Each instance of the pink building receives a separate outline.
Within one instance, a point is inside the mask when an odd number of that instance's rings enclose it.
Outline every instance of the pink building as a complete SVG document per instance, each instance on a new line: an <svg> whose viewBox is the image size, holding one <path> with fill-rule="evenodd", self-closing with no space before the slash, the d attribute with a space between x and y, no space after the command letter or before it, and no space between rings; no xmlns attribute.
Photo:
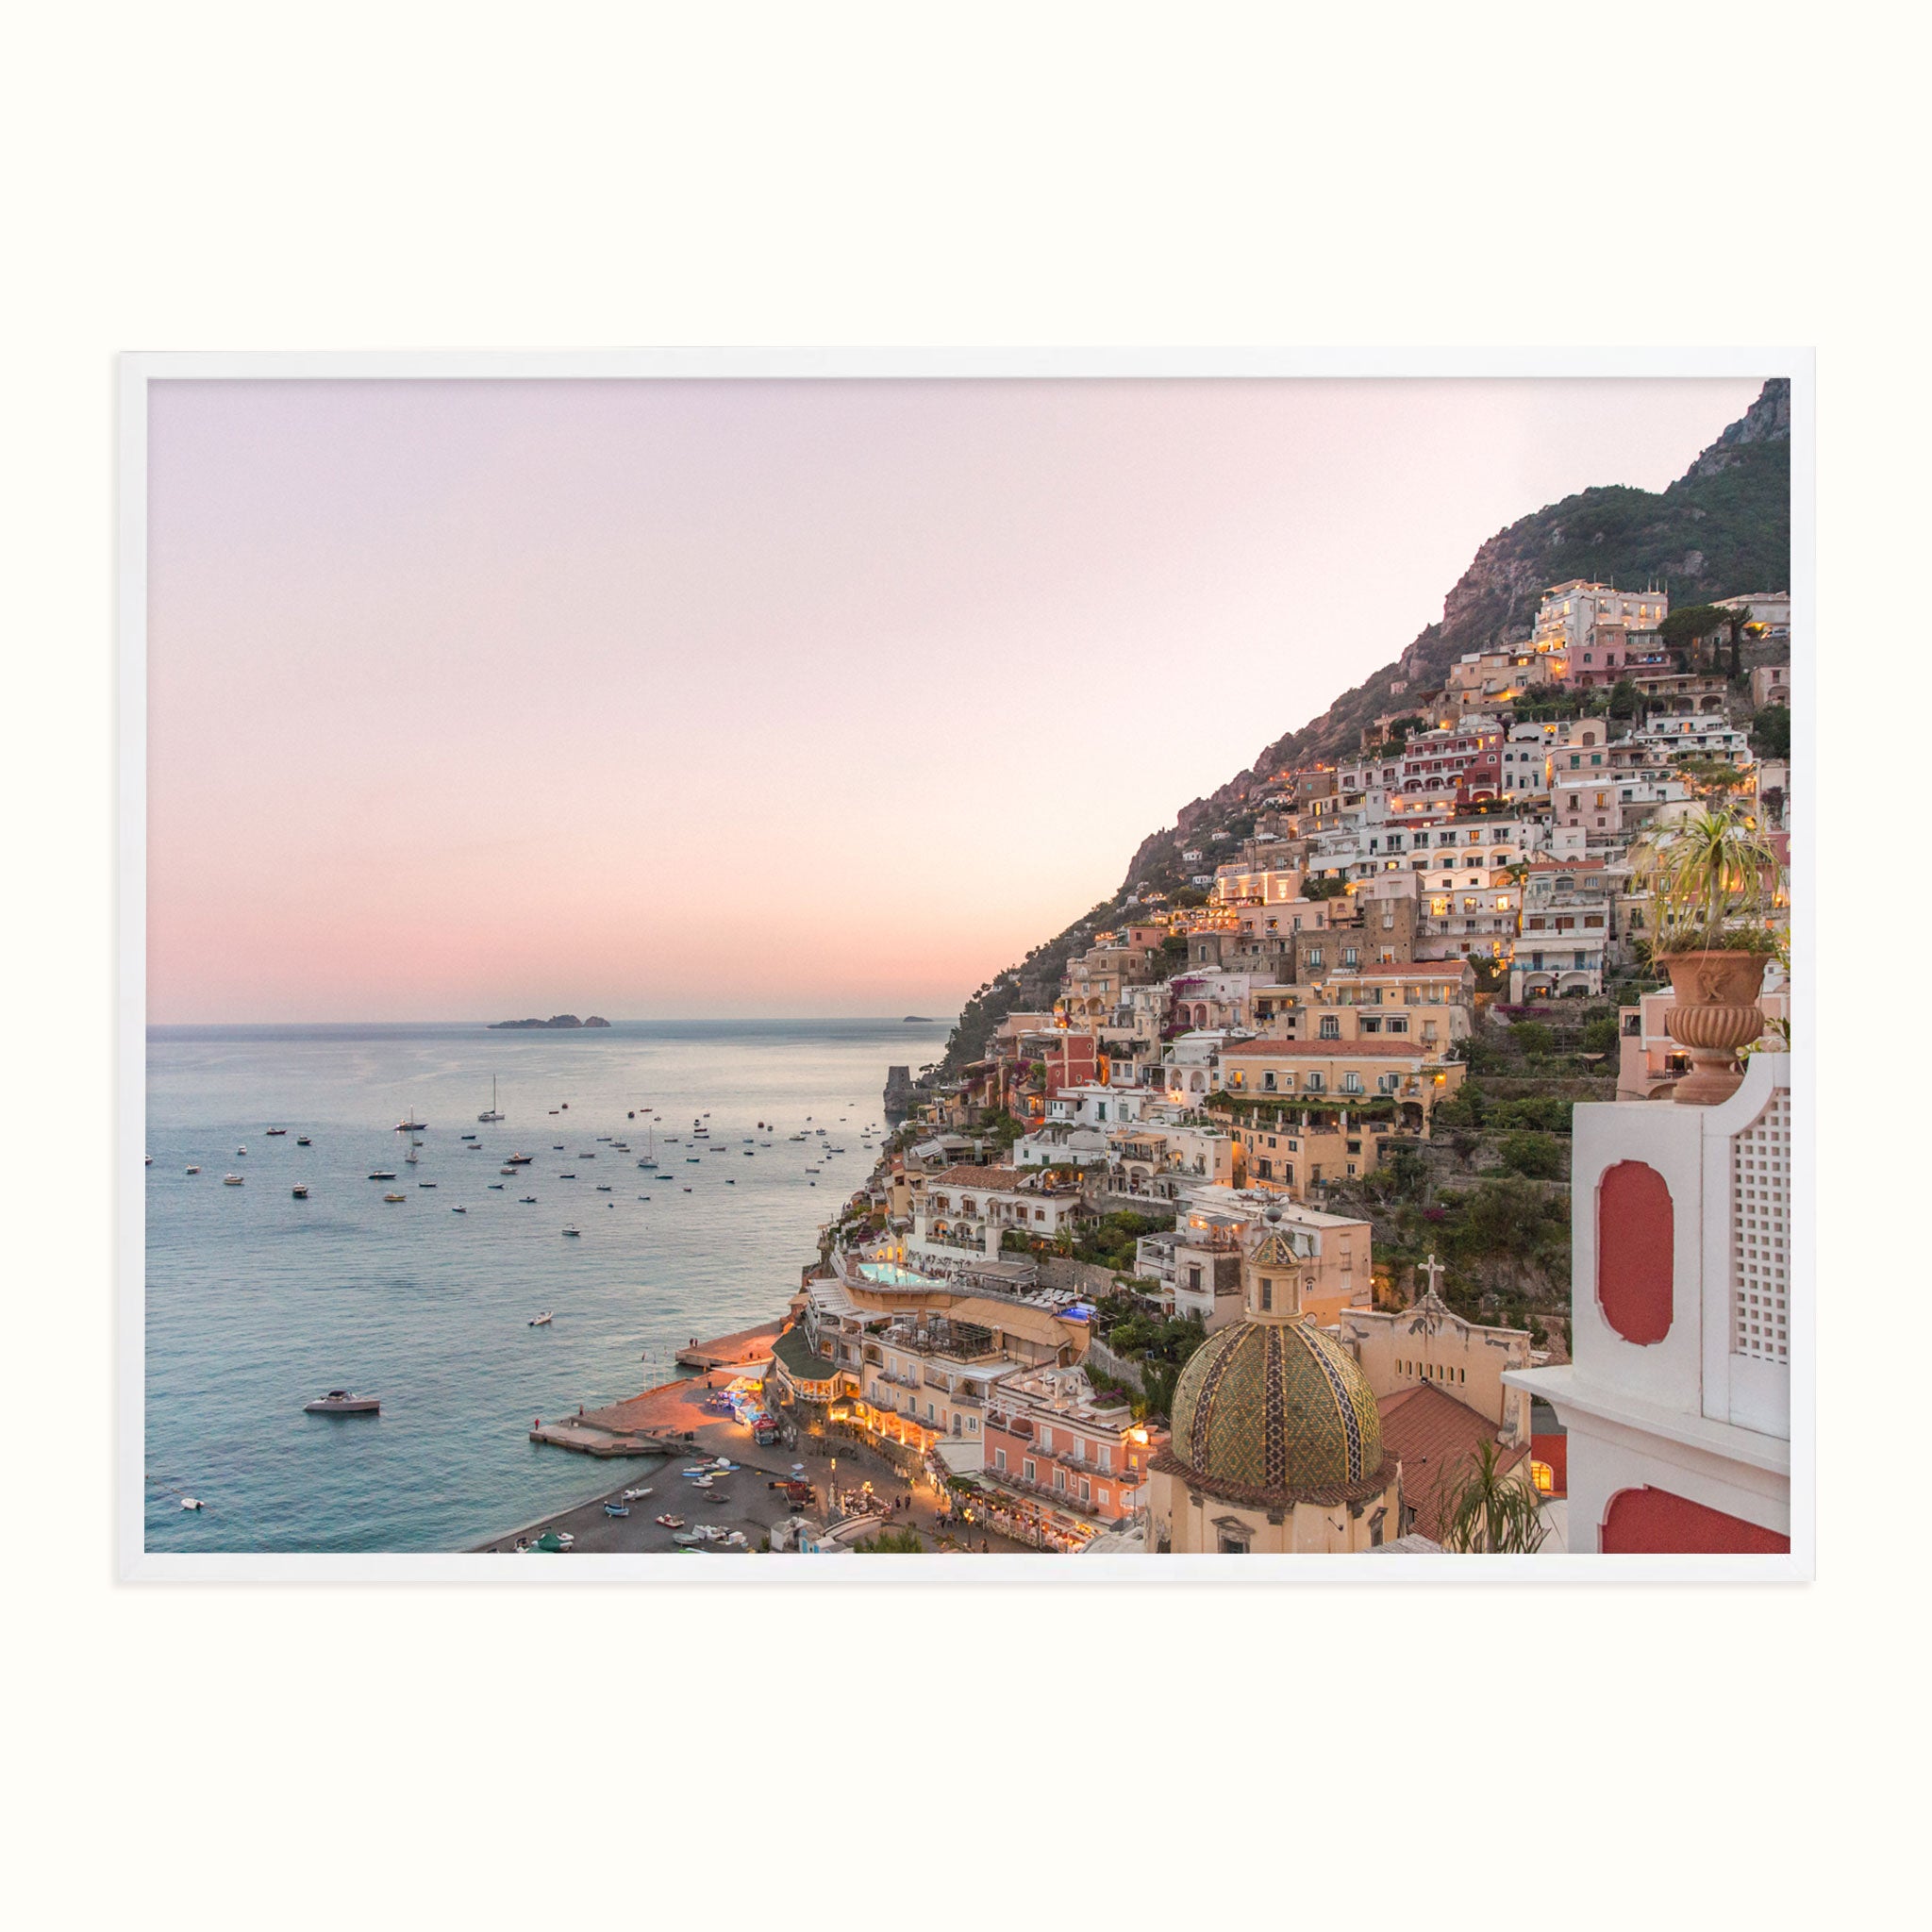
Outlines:
<svg viewBox="0 0 1932 1932"><path fill-rule="evenodd" d="M1489 753L1499 754L1494 771L1500 772L1501 727L1491 721L1471 721L1449 729L1418 734L1407 741L1401 763L1400 791L1407 796L1456 796L1462 787L1464 775L1469 767Z"/></svg>
<svg viewBox="0 0 1932 1932"><path fill-rule="evenodd" d="M1045 1367L1003 1375L991 1391L985 1424L983 1481L1058 1523L1067 1532L1090 1533L1132 1516L1143 1505L1147 1462L1165 1441L1165 1434L1133 1423L1126 1397L1101 1396L1081 1369Z"/></svg>

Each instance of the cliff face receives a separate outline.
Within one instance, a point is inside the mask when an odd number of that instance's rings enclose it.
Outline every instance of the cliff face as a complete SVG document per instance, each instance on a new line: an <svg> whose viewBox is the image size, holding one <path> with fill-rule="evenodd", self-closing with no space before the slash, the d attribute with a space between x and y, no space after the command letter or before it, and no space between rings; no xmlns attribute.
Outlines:
<svg viewBox="0 0 1932 1932"><path fill-rule="evenodd" d="M1549 585L1577 576L1636 587L1657 579L1680 607L1749 591L1790 588L1790 385L1781 378L1768 382L1750 409L1692 462L1685 475L1660 494L1624 487L1591 489L1524 518L1487 541L1444 600L1443 618L1422 632L1395 660L1341 697L1320 717L1267 745L1255 765L1260 772L1355 749L1362 724L1400 704L1391 685L1406 680L1411 693L1437 688L1457 658L1492 642L1517 642L1529 636L1541 594Z"/></svg>
<svg viewBox="0 0 1932 1932"><path fill-rule="evenodd" d="M1569 578L1587 578L1635 587L1660 580L1675 608L1749 591L1790 588L1790 385L1779 377L1769 381L1744 416L1727 427L1677 481L1659 493L1619 486L1588 490L1521 519L1485 541L1444 600L1442 619L1421 632L1393 660L1341 695L1321 716L1266 744L1250 768L1180 808L1174 825L1153 832L1135 850L1116 895L999 976L969 1004L946 1051L949 1069L977 1057L1004 1011L1050 1004L1063 961L1139 883L1173 888L1181 878L1180 850L1213 829L1241 829L1255 781L1291 765L1354 752L1365 723L1441 684L1450 666L1466 652L1528 638L1543 590Z"/></svg>

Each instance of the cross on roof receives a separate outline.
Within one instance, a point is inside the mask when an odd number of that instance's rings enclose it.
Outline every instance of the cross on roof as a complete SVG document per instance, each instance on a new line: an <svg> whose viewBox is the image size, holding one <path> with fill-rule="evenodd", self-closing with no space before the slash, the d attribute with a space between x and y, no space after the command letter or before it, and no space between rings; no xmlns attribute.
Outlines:
<svg viewBox="0 0 1932 1932"><path fill-rule="evenodd" d="M1425 1292L1430 1297L1437 1296L1440 1278L1446 1271L1431 1251L1424 1266L1428 1284Z"/></svg>

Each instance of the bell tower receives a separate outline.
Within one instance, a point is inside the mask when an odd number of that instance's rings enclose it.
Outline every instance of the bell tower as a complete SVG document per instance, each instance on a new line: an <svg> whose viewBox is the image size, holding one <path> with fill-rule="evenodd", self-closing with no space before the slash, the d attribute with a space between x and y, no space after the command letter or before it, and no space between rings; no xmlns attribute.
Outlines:
<svg viewBox="0 0 1932 1932"><path fill-rule="evenodd" d="M1292 1233L1282 1228L1283 1214L1279 1206L1271 1206L1263 1214L1264 1230L1249 1246L1243 1259L1243 1290L1246 1320L1263 1323L1287 1323L1304 1319L1303 1295L1306 1276L1312 1283L1312 1265L1308 1257L1299 1254Z"/></svg>

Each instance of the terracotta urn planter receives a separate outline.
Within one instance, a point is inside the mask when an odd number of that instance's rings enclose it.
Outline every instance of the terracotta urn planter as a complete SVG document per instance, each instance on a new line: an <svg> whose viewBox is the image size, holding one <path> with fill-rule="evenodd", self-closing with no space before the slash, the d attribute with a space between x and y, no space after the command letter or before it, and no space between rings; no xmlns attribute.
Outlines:
<svg viewBox="0 0 1932 1932"><path fill-rule="evenodd" d="M1674 953L1659 962L1668 970L1675 1001L1665 1021L1670 1037L1689 1051L1692 1070L1679 1080L1671 1097L1679 1104L1711 1106L1728 1099L1742 1083L1742 1068L1738 1055L1763 1033L1766 1022L1757 1003L1768 961L1766 955L1734 950L1712 950Z"/></svg>

